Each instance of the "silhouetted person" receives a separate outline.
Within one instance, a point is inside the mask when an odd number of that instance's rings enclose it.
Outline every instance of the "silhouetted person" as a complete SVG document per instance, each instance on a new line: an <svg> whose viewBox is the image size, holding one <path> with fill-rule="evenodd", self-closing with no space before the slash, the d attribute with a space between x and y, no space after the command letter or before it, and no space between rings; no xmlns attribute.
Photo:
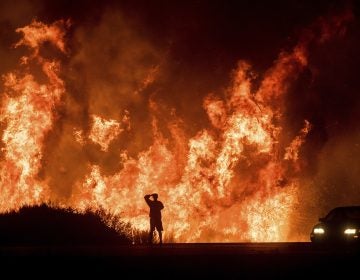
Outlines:
<svg viewBox="0 0 360 280"><path fill-rule="evenodd" d="M163 229L161 217L161 211L164 207L163 203L162 202L157 200L158 198L158 194L154 193L155 194L145 195L144 198L146 202L150 208L150 215L149 213L150 219L150 226L149 239L149 243L152 243L153 238L153 234L156 228L159 234L160 244L162 244L162 233ZM150 197L153 197L153 200L150 199Z"/></svg>

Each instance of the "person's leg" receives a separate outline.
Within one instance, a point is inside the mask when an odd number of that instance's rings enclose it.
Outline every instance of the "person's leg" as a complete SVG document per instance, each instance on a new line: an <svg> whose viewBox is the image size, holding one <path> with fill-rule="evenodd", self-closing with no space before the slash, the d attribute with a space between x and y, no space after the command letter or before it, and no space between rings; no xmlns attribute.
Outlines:
<svg viewBox="0 0 360 280"><path fill-rule="evenodd" d="M160 229L158 232L159 234L160 244L162 244L162 232Z"/></svg>
<svg viewBox="0 0 360 280"><path fill-rule="evenodd" d="M151 245L153 242L153 233L155 229L155 226L153 221L151 219L150 222L150 229L149 234L148 241Z"/></svg>
<svg viewBox="0 0 360 280"><path fill-rule="evenodd" d="M150 230L148 239L148 243L152 244L153 236L153 232L151 228Z"/></svg>

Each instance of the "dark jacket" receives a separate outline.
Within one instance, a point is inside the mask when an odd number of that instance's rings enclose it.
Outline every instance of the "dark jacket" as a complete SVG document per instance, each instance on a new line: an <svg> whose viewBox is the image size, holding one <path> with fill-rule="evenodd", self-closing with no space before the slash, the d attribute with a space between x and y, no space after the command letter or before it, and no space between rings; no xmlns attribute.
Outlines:
<svg viewBox="0 0 360 280"><path fill-rule="evenodd" d="M151 218L159 220L161 219L161 211L164 207L164 206L161 201L155 200L150 200L150 195L147 195L144 197L146 202L149 206L150 207L150 211L149 215L150 217Z"/></svg>

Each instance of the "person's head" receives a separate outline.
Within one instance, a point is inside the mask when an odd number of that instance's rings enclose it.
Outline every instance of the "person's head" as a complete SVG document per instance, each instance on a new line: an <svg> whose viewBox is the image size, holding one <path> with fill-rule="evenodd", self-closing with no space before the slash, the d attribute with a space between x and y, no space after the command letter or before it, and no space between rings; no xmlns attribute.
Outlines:
<svg viewBox="0 0 360 280"><path fill-rule="evenodd" d="M158 199L158 195L159 194L155 193L153 194L152 195L154 200L156 201Z"/></svg>

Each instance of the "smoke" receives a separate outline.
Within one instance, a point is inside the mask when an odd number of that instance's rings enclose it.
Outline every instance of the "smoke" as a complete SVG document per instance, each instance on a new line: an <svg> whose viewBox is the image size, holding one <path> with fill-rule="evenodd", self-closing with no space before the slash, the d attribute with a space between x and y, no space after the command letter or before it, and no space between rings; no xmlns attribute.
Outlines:
<svg viewBox="0 0 360 280"><path fill-rule="evenodd" d="M70 207L75 211L104 211L112 225L116 219L130 223L137 229L147 229L147 210L143 200L144 193L158 192L165 205L164 217L167 233L180 241L268 241L305 240L312 224L330 208L339 204L359 204L357 152L359 141L357 83L356 71L359 61L356 48L359 44L357 23L349 11L321 17L297 34L297 39L290 39L277 57L270 51L264 51L273 57L267 63L267 70L259 71L266 64L254 54L246 61L238 59L252 53L244 48L227 57L224 50L233 49L216 41L216 37L233 41L238 45L254 44L253 35L240 37L233 27L224 35L218 30L212 35L213 24L200 22L212 14L211 7L187 12L184 23L170 20L166 12L173 8L164 4L165 12L158 12L156 20L143 17L147 13L128 3L121 7L110 1L97 9L92 5L80 13L82 0L73 9L57 4L52 8L41 1L23 2L18 11L10 8L1 17L4 24L0 34L6 38L0 49L0 56L5 58L0 69L3 74L17 68L31 73L40 86L49 82L59 86L64 93L45 113L53 124L28 135L39 144L29 155L42 163L33 171L34 183L13 179L14 188L6 188L5 183L8 178L2 173L3 197L11 196L11 190L20 202L18 206L45 201L55 206ZM34 14L48 23L60 17L66 20L66 36L37 38L38 47L12 34L13 30L30 23ZM5 160L18 154L9 152L9 124L23 121L23 114L11 120L13 112L4 100L17 101L16 97L28 94L25 87L13 96L8 92L17 88L6 80L2 106L2 146L4 167L11 169ZM56 60L61 61L59 74L50 75L38 66ZM15 65L25 53L38 64L30 67ZM36 188L39 181L44 195L31 199L33 183ZM22 201L17 189L22 187L29 186L28 198ZM7 49L20 40L31 49ZM60 33L59 24L48 24L44 29ZM263 45L255 47L261 58ZM216 20L227 28L220 16ZM259 232L256 228L266 228L266 233ZM199 51L193 55L189 46ZM250 30L256 34L257 26ZM159 22L169 22L159 27ZM20 166L16 172L23 174Z"/></svg>
<svg viewBox="0 0 360 280"><path fill-rule="evenodd" d="M30 23L34 16L39 11L39 7L33 3L28 1L19 2L17 6L9 4L10 1L2 1L0 4L0 34L1 38L0 49L0 55L1 59L0 68L0 73L5 73L11 70L14 65L14 61L16 61L18 56L22 54L20 50L10 52L11 47L18 39L18 35L13 31L19 27L24 26ZM4 85L0 84L0 89L2 89Z"/></svg>
<svg viewBox="0 0 360 280"><path fill-rule="evenodd" d="M148 89L155 77L161 60L161 51L153 46L133 30L130 23L118 12L106 10L96 25L74 26L72 32L71 55L68 59L63 77L66 81L68 94L65 101L63 112L58 124L56 136L50 137L45 155L44 176L50 178L50 185L57 195L68 197L71 193L71 188L77 180L81 180L89 170L89 165L97 164L105 174L112 174L121 169L121 151L126 148L128 154L134 156L149 145L151 140L151 132L148 128L150 124L147 104L149 97ZM93 116L97 116L102 119L122 123L122 132L105 152L98 143L92 141L90 136L94 122ZM76 138L76 134L81 135L83 146Z"/></svg>
<svg viewBox="0 0 360 280"><path fill-rule="evenodd" d="M338 36L334 36L323 45L311 45L309 59L309 66L301 75L298 83L294 84L289 92L286 103L287 128L288 132L298 129L298 125L301 119L306 119L311 123L312 127L301 150L302 158L301 186L299 195L301 202L297 207L293 220L294 239L299 238L297 232L310 232L312 226L332 208L344 205L358 205L360 201L357 185L358 177L355 175L359 165L352 160L352 153L356 158L359 126L357 122L359 109L359 103L357 95L359 88L355 72L359 65L359 57L355 52L360 42L357 33L359 26L358 19L351 14L346 12L342 15L348 16L351 20L346 27L338 29ZM339 17L332 14L332 19L335 25ZM328 34L336 29L328 29ZM317 22L323 22L323 17ZM329 38L327 35L322 38Z"/></svg>

